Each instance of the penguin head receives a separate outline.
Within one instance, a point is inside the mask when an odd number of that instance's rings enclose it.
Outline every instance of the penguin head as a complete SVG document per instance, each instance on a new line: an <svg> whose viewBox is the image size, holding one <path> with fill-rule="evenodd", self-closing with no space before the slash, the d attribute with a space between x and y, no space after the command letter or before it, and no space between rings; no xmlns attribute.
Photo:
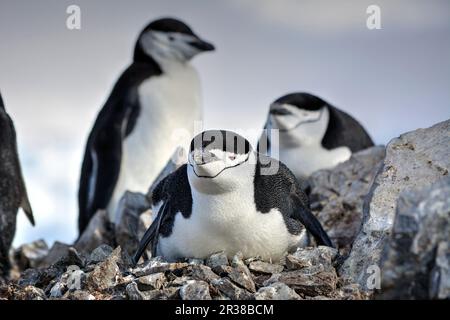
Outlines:
<svg viewBox="0 0 450 320"><path fill-rule="evenodd" d="M140 34L137 41L135 51L135 60L144 59L149 56L157 60L167 60L188 61L196 55L202 52L215 50L214 46L210 43L203 40L193 32L189 26L179 20L171 18L163 18L151 22Z"/></svg>
<svg viewBox="0 0 450 320"><path fill-rule="evenodd" d="M270 107L268 120L270 123L270 129L278 129L283 134L299 136L305 142L309 141L314 142L321 141L328 127L329 115L328 103L316 96L306 93L292 93L281 97L274 101Z"/></svg>
<svg viewBox="0 0 450 320"><path fill-rule="evenodd" d="M188 160L188 178L191 186L199 192L209 194L216 194L225 193L234 190L247 180L251 178L254 173L255 154L248 140L234 132L222 130L208 130L197 135L191 142Z"/></svg>

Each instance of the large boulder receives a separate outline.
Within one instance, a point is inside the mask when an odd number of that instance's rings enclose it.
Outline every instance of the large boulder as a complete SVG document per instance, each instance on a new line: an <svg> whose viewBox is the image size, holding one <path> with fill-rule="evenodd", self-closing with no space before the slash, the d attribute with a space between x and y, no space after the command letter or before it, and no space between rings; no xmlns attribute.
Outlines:
<svg viewBox="0 0 450 320"><path fill-rule="evenodd" d="M382 167L377 175L364 204L362 227L352 247L350 255L339 270L342 277L348 281L358 283L363 291L371 291L379 286L373 277L379 272L381 253L389 238L392 229L399 196L401 192L428 186L448 175L450 164L450 120L437 124L427 129L420 129L404 134L390 142L386 149L386 156Z"/></svg>
<svg viewBox="0 0 450 320"><path fill-rule="evenodd" d="M403 192L398 200L395 220L391 236L388 243L384 249L381 262L382 277L380 293L376 297L380 299L450 299L450 178L440 180L433 185L416 191Z"/></svg>
<svg viewBox="0 0 450 320"><path fill-rule="evenodd" d="M372 182L385 156L385 150L384 146L377 146L356 153L347 161L329 170L321 170L314 173L309 179L309 183L311 190L310 197L311 207L313 212L322 224L333 242L340 250L341 254L348 254L352 244L360 228L362 219L363 203L365 197L369 191Z"/></svg>

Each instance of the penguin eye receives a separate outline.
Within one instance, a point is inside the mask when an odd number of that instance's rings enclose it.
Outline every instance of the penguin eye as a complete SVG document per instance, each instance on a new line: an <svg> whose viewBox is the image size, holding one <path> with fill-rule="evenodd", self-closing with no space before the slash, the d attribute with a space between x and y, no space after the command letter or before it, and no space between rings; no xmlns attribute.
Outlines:
<svg viewBox="0 0 450 320"><path fill-rule="evenodd" d="M168 37L169 41L174 41L175 40L174 36L170 35Z"/></svg>
<svg viewBox="0 0 450 320"><path fill-rule="evenodd" d="M233 161L234 160L236 159L236 155L232 154L234 155L229 155L228 158Z"/></svg>

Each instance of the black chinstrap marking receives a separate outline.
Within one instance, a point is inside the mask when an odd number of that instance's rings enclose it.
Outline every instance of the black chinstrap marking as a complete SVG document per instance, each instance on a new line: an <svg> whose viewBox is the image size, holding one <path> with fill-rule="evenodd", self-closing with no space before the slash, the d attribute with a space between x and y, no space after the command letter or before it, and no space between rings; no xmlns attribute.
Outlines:
<svg viewBox="0 0 450 320"><path fill-rule="evenodd" d="M228 167L226 167L216 174L217 175L211 176L203 176L199 175L196 173L194 165L190 163L189 164L193 169L194 174L199 178L208 178L212 179L217 177L218 176L223 172L228 169L234 168L240 165L245 163L249 160L250 156L250 154L248 154L246 159L243 161L232 166Z"/></svg>
<svg viewBox="0 0 450 320"><path fill-rule="evenodd" d="M294 126L294 127L287 129L277 129L281 132L287 132L295 130L295 129L304 124L317 122L321 120L323 113L323 108L320 112L319 117L317 119L313 119L305 121L301 121Z"/></svg>

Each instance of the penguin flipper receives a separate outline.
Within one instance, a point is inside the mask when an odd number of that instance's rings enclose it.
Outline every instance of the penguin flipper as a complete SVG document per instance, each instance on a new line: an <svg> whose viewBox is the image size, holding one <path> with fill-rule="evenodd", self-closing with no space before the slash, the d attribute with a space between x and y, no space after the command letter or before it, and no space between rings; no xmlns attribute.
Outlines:
<svg viewBox="0 0 450 320"><path fill-rule="evenodd" d="M78 220L79 236L85 230L90 220L98 210L106 208L111 198L119 176L122 153L122 134L118 126L110 125L100 129L99 132L94 132L88 141L82 166L82 173L80 179L79 193L78 197L79 203L79 216Z"/></svg>
<svg viewBox="0 0 450 320"><path fill-rule="evenodd" d="M308 232L310 232L315 239L318 245L323 245L331 247L335 247L320 223L317 219L311 212L311 211L303 206L300 198L295 194L291 194L290 196L293 201L295 208L294 212L293 217L298 220L304 225Z"/></svg>
<svg viewBox="0 0 450 320"><path fill-rule="evenodd" d="M152 246L152 256L156 256L156 252L157 240L159 235L159 231L162 219L166 211L167 202L166 201L160 209L156 217L153 221L149 228L147 229L138 246L138 248L133 258L133 265L136 265L150 243Z"/></svg>

